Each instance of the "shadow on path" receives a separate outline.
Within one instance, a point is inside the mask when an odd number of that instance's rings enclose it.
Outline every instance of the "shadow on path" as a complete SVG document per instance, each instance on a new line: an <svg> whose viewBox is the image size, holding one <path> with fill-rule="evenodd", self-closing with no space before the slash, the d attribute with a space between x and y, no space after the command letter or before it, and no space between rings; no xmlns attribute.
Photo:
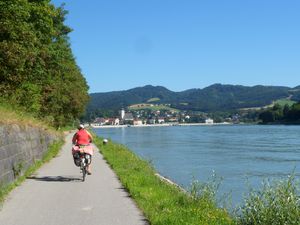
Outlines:
<svg viewBox="0 0 300 225"><path fill-rule="evenodd" d="M27 177L27 179L30 179L38 181L53 182L78 182L83 180L77 177L67 176L69 177L59 176L45 176L41 177L31 176L32 177Z"/></svg>

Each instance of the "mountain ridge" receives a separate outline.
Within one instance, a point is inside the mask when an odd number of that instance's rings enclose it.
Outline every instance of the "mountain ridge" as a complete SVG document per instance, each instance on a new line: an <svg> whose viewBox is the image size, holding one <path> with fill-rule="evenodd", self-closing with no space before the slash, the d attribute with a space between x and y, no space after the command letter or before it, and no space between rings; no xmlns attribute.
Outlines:
<svg viewBox="0 0 300 225"><path fill-rule="evenodd" d="M96 94L100 94L111 93L128 91L136 89L147 88L151 88L149 87L156 88L162 88L175 93L179 93L188 91L193 90L202 90L210 87L219 86L229 86L246 87L250 88L257 87L281 87L291 89L291 90L296 89L300 89L300 85L299 85L292 87L285 86L267 85L262 85L260 84L249 86L237 84L229 84L215 83L206 87L200 88L190 88L185 90L179 91L173 91L163 86L159 85L152 85L150 84L142 86L135 87L123 90L117 90L102 92L96 92L88 93L91 95Z"/></svg>
<svg viewBox="0 0 300 225"><path fill-rule="evenodd" d="M91 100L86 111L91 112L98 110L117 110L121 108L125 108L133 104L145 103L150 99L157 98L156 104L171 104L172 107L182 110L201 111L207 112L231 110L241 108L261 107L270 104L277 99L287 98L292 95L292 100L296 101L300 101L300 93L299 86L295 86L294 88L282 86L269 86L259 85L249 86L225 84L217 83L204 88L193 88L178 92L172 91L165 87L149 85L143 86L121 91L117 91L97 93L90 93Z"/></svg>

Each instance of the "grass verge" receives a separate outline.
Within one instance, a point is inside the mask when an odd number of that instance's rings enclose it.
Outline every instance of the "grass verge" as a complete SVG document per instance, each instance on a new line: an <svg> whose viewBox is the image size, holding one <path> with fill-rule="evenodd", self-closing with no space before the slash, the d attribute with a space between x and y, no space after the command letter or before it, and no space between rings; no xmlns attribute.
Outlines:
<svg viewBox="0 0 300 225"><path fill-rule="evenodd" d="M5 198L13 189L21 184L24 180L31 175L45 163L49 162L52 158L56 157L61 148L64 143L63 139L57 141L50 145L48 150L41 160L38 160L24 172L23 173L23 174L18 177L13 183L3 186L0 187L0 203L4 203L3 202Z"/></svg>
<svg viewBox="0 0 300 225"><path fill-rule="evenodd" d="M34 115L27 112L21 108L16 106L14 106L4 101L3 101L0 96L0 125L7 125L16 124L20 126L27 126L39 128L45 130L47 130L47 132L53 133L60 136L60 132L58 131L53 127L49 125L48 125L46 121L43 121L34 117Z"/></svg>
<svg viewBox="0 0 300 225"><path fill-rule="evenodd" d="M180 190L180 189L161 180L155 175L156 172L148 162L142 160L125 147L111 142L105 145L103 145L101 138L95 137L95 143L99 148L104 157L116 173L123 185L128 191L141 209L150 223L154 225L200 225L218 225L233 224L235 223L225 209L221 209L217 207L215 201L207 193L194 195L189 195Z"/></svg>

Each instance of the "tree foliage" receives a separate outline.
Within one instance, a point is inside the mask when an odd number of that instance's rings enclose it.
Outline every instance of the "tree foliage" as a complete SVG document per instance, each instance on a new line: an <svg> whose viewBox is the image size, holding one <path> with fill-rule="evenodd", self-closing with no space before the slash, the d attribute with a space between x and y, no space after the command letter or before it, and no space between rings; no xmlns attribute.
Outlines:
<svg viewBox="0 0 300 225"><path fill-rule="evenodd" d="M266 110L260 113L259 118L263 123L275 123L273 122L282 123L300 123L300 102L296 103L291 106L287 105L282 106L276 103L273 107Z"/></svg>
<svg viewBox="0 0 300 225"><path fill-rule="evenodd" d="M77 65L70 46L68 35L72 30L64 24L67 12L63 6L57 7L50 3L50 0L0 0L0 89L1 95L4 99L20 106L40 117L44 117L53 125L58 127L72 121L82 115L89 98L88 93L88 87L86 81Z"/></svg>

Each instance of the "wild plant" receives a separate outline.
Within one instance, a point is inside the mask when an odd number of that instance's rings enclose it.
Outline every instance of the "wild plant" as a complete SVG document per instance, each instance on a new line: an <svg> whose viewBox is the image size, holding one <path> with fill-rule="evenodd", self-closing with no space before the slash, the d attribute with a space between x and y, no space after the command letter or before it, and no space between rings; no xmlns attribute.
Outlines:
<svg viewBox="0 0 300 225"><path fill-rule="evenodd" d="M300 210L299 181L296 180L294 174L285 179L269 181L264 181L261 189L257 191L251 190L248 196L244 201L244 205L238 209L239 212L237 218L237 223L243 225L300 225Z"/></svg>

